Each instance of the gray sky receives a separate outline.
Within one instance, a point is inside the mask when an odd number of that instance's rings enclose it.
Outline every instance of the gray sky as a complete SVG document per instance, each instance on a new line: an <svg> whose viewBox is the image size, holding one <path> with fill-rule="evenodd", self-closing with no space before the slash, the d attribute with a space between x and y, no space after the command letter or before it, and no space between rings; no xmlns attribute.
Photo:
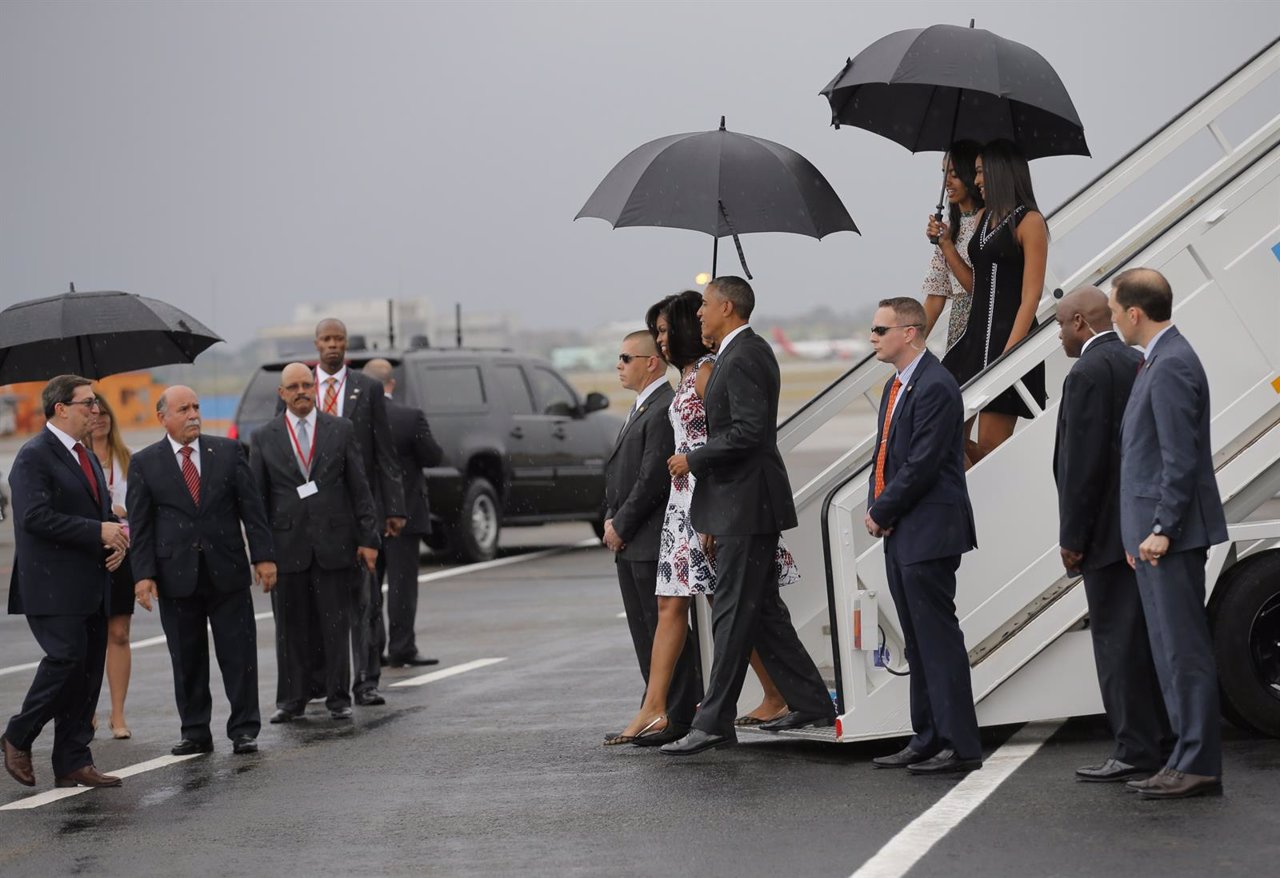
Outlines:
<svg viewBox="0 0 1280 878"><path fill-rule="evenodd" d="M1048 158L1032 164L1041 206L1052 208L1280 32L1280 5L1260 2L672 3L25 3L0 4L0 304L78 289L123 289L172 301L239 344L259 326L288 319L294 303L351 297L432 296L440 305L515 311L529 327L583 325L633 317L710 266L710 237L672 229L611 229L602 220L571 220L606 171L636 145L667 134L713 128L724 113L730 128L781 142L805 154L831 181L864 233L814 239L754 234L743 239L764 313L785 314L823 304L849 309L888 294L916 294L930 254L922 229L937 195L939 154L914 155L861 129L830 129L828 104L817 93L850 56L887 32L934 23L967 24L967 20L1038 49L1057 69L1077 104L1094 158ZM721 271L738 270L731 246L722 250ZM1107 240L1124 229L1100 229Z"/></svg>

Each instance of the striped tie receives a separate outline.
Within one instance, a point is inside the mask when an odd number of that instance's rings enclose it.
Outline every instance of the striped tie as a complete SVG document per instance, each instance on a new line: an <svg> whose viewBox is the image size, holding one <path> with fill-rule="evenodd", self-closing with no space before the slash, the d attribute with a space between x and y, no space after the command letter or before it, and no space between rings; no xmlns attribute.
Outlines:
<svg viewBox="0 0 1280 878"><path fill-rule="evenodd" d="M894 411L895 404L901 385L900 380L895 377L890 390L880 445L876 460L875 473L875 486L874 495L877 499L885 487L885 470L887 454L887 443Z"/></svg>
<svg viewBox="0 0 1280 878"><path fill-rule="evenodd" d="M200 504L200 475L191 459L194 449L189 446L185 446L179 450L183 457L182 466L182 473L187 488L196 506Z"/></svg>
<svg viewBox="0 0 1280 878"><path fill-rule="evenodd" d="M323 411L328 414L336 414L337 391L336 390L336 379L332 377L326 378L326 385L325 396L323 404Z"/></svg>

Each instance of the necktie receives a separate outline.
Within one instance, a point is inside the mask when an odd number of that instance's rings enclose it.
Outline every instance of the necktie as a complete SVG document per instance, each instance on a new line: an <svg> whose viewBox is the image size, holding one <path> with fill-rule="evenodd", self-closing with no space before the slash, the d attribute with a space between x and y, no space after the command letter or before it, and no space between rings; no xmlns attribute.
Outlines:
<svg viewBox="0 0 1280 878"><path fill-rule="evenodd" d="M336 405L337 399L336 380L333 376L326 379L326 388L323 409L327 414L336 414Z"/></svg>
<svg viewBox="0 0 1280 878"><path fill-rule="evenodd" d="M311 447L306 420L300 419L297 422L296 436L298 444L299 458L299 466L304 476L309 476L309 462L311 455Z"/></svg>
<svg viewBox="0 0 1280 878"><path fill-rule="evenodd" d="M184 481L194 503L198 508L200 501L200 475L191 458L194 449L189 446L185 446L179 450L183 458L181 468Z"/></svg>
<svg viewBox="0 0 1280 878"><path fill-rule="evenodd" d="M74 444L73 449L77 456L82 470L87 478L89 483L93 498L99 503L101 502L96 475L94 470L89 460L87 452L85 448L80 442Z"/></svg>
<svg viewBox="0 0 1280 878"><path fill-rule="evenodd" d="M877 499L885 487L885 471L887 452L887 442L894 413L895 404L901 385L900 380L895 377L890 390L883 429L875 467L875 486L874 495Z"/></svg>
<svg viewBox="0 0 1280 878"><path fill-rule="evenodd" d="M638 408L639 403L638 398L629 411L622 427L620 431L619 436L625 431L629 425L630 421L634 416Z"/></svg>

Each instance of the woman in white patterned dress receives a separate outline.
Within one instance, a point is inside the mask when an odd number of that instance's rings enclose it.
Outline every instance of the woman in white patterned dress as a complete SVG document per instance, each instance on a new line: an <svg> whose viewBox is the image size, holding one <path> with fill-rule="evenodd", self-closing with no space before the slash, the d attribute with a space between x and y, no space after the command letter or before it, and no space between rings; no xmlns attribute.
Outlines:
<svg viewBox="0 0 1280 878"><path fill-rule="evenodd" d="M968 141L957 141L945 159L946 191L949 207L948 223L939 223L930 215L927 236L939 238L922 290L927 318L926 337L931 332L948 300L951 304L946 343L947 351L962 337L968 324L972 301L972 266L968 256L968 243L974 232L983 202L975 181L975 163L980 151L978 144Z"/></svg>
<svg viewBox="0 0 1280 878"><path fill-rule="evenodd" d="M689 515L695 479L689 474L673 479L661 537L656 587L659 620L652 651L649 681L640 711L622 733L605 743L625 743L661 735L667 728L667 696L677 661L684 647L688 629L689 607L693 595L704 594L710 598L715 588L714 550L704 551L700 536L694 529ZM689 291L669 297L651 308L646 320L664 358L682 371L669 412L674 432L676 454L686 454L707 442L706 414L702 400L715 358L703 342L697 312L702 300L699 293ZM753 650L751 660L766 694L760 706L737 721L741 725L755 725L787 714L788 707ZM794 560L780 540L777 556L780 586L800 579Z"/></svg>

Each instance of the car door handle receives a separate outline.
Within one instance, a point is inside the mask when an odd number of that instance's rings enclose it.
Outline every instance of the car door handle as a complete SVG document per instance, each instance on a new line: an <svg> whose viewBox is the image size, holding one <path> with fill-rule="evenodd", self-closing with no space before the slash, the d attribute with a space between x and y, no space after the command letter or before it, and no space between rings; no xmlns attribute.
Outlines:
<svg viewBox="0 0 1280 878"><path fill-rule="evenodd" d="M510 431L510 436L517 439L522 439L524 436L524 432L521 427L517 426Z"/></svg>
<svg viewBox="0 0 1280 878"><path fill-rule="evenodd" d="M563 439L567 438L567 432L562 428L555 428L552 432L552 436L559 439Z"/></svg>

